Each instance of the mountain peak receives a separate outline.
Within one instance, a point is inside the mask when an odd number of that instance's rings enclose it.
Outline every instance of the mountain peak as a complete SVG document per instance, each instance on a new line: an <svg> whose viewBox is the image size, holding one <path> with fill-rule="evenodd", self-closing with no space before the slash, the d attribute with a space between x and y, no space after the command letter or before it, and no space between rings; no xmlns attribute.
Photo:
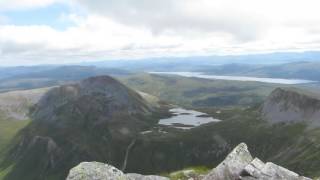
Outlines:
<svg viewBox="0 0 320 180"><path fill-rule="evenodd" d="M92 77L84 80L78 83L65 85L52 89L45 95L40 100L32 114L33 119L38 120L55 122L62 117L67 116L71 114L76 115L83 116L87 113L94 113L101 116L110 118L114 115L119 113L124 114L150 114L152 110L151 106L136 92L128 88L116 80L109 76L99 76L97 77Z"/></svg>
<svg viewBox="0 0 320 180"><path fill-rule="evenodd" d="M266 100L262 107L262 112L266 120L273 123L278 122L302 122L316 126L320 126L320 100L316 94L310 93L306 91L299 89L291 88L293 89L283 88L276 88L269 96Z"/></svg>
<svg viewBox="0 0 320 180"><path fill-rule="evenodd" d="M109 76L103 75L105 76L97 76L88 78L80 82L84 85L97 85L95 86L99 85L99 86L103 85L118 84L119 82L115 79Z"/></svg>

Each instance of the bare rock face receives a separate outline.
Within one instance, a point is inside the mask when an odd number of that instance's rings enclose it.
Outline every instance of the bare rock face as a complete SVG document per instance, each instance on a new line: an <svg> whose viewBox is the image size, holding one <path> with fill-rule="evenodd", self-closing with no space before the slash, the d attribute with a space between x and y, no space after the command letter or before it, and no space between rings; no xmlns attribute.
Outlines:
<svg viewBox="0 0 320 180"><path fill-rule="evenodd" d="M294 180L308 180L310 179L302 176L300 176L296 173L282 167L270 162L264 163L260 160L256 158L251 162L249 163L241 173L241 178L239 179L248 180L252 179L271 180L276 180L280 179L283 180L287 179Z"/></svg>
<svg viewBox="0 0 320 180"><path fill-rule="evenodd" d="M225 160L221 163L206 176L205 175L204 180L247 180L306 180L310 180L312 179L300 176L296 173L275 164L270 162L265 163L257 158L253 159L249 152L246 144L241 143L229 154Z"/></svg>
<svg viewBox="0 0 320 180"><path fill-rule="evenodd" d="M157 176L146 176L138 174L125 174L121 171L114 167L110 165L97 162L84 162L70 170L67 180L168 180L168 178Z"/></svg>
<svg viewBox="0 0 320 180"><path fill-rule="evenodd" d="M272 92L266 100L262 107L262 113L265 119L270 122L274 123L283 122L287 123L298 122L305 122L310 125L318 127L320 126L320 100L317 96L310 93L305 93L299 90L278 88Z"/></svg>
<svg viewBox="0 0 320 180"><path fill-rule="evenodd" d="M250 153L246 144L242 143L241 143L228 155L222 163L221 163L206 176L205 176L204 180L223 180L228 179L232 180L237 178L242 171L253 159Z"/></svg>

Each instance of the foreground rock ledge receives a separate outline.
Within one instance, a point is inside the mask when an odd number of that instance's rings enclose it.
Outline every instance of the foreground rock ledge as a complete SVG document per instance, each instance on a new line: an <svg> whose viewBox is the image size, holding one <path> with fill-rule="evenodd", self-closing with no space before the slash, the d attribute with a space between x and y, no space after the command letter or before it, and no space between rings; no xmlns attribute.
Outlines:
<svg viewBox="0 0 320 180"><path fill-rule="evenodd" d="M116 168L110 165L97 162L84 162L70 170L70 172L67 178L67 180L169 180L168 178L157 176L145 176L138 174L124 174L123 172Z"/></svg>
<svg viewBox="0 0 320 180"><path fill-rule="evenodd" d="M226 157L224 161L215 168L207 175L205 176L203 180L310 180L312 179L300 176L296 173L277 165L270 162L265 163L257 158L253 158L248 150L246 143L241 143Z"/></svg>
<svg viewBox="0 0 320 180"><path fill-rule="evenodd" d="M270 162L265 163L257 158L253 158L250 153L246 144L245 143L241 143L228 155L222 163L221 163L203 178L203 180L310 180L312 179L300 176L296 173L277 165ZM100 163L96 162L83 162L74 168L70 170L67 180L169 180L165 177L155 176L146 176L138 174L125 174L121 171L114 167L107 164Z"/></svg>

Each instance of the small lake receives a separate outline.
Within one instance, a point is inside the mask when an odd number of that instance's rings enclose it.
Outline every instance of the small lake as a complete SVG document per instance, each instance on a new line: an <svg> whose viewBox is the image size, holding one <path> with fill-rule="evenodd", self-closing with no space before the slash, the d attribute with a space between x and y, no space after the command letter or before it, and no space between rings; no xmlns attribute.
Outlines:
<svg viewBox="0 0 320 180"><path fill-rule="evenodd" d="M300 84L313 83L317 81L306 80L300 79L289 79L269 78L260 78L256 77L236 76L226 76L210 75L206 75L200 72L150 72L148 73L154 74L158 74L177 75L187 77L194 77L208 79L228 80L237 81L248 81L261 82L268 83L285 84L289 84L287 85L294 84Z"/></svg>
<svg viewBox="0 0 320 180"><path fill-rule="evenodd" d="M159 124L164 125L170 126L174 126L175 128L188 129L208 123L213 122L218 122L222 120L215 119L209 116L208 115L208 114L197 111L192 110L188 110L181 108L172 108L174 109L170 109L170 111L173 115L172 117L163 119L160 119Z"/></svg>

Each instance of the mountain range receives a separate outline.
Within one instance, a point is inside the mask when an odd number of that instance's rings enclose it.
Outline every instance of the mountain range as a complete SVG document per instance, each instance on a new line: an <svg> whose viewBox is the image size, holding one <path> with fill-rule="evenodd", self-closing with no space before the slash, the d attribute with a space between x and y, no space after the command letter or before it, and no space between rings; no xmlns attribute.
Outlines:
<svg viewBox="0 0 320 180"><path fill-rule="evenodd" d="M252 153L266 161L271 161L304 175L313 177L320 176L318 171L320 157L317 138L320 134L320 128L313 123L318 112L315 106L318 102L316 93L311 95L304 91L282 88L277 88L265 99L264 103L244 108L220 108L218 112L215 108L201 107L197 109L223 121L210 123L186 130L158 124L159 119L171 116L169 112L171 105L145 93L139 93L129 88L117 80L108 76L96 76L78 82L50 88L45 94L40 96L40 100L30 107L30 123L23 128L13 139L9 145L1 161L0 169L5 172L4 179L8 180L23 179L27 180L60 179L65 179L70 169L83 161L95 161L106 162L126 172L132 172L146 174L155 174L174 171L192 166L202 166L213 167L219 164L231 149L241 142L246 142L252 149ZM283 119L282 117L292 114L293 110L296 114L293 119ZM275 109L271 107L280 107ZM300 119L295 117L304 117Z"/></svg>

